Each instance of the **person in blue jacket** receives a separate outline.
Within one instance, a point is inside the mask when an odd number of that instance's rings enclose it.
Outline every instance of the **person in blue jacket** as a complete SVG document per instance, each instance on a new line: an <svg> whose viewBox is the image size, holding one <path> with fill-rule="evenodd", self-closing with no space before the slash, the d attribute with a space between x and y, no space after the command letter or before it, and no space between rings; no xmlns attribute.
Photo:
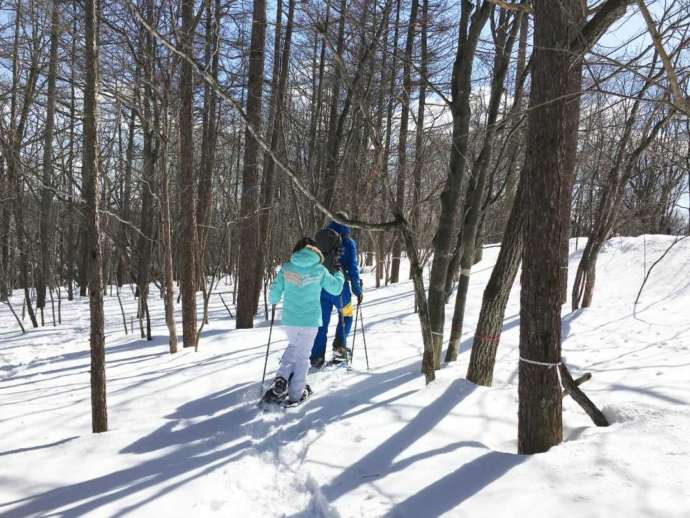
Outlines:
<svg viewBox="0 0 690 518"><path fill-rule="evenodd" d="M288 397L287 405L299 403L311 394L311 389L306 383L306 377L309 367L309 355L313 341L322 322L320 299L322 292L335 297L340 295L344 282L344 275L334 266L330 272L323 264L324 257L312 239L303 237L294 248L290 260L282 265L270 288L269 303L275 305L283 298L282 323L285 327L288 340L288 345L282 357L280 366L271 387L264 396L264 401L280 401Z"/></svg>
<svg viewBox="0 0 690 518"><path fill-rule="evenodd" d="M337 363L347 361L351 353L347 346L347 340L353 321L353 315L352 294L357 298L357 303L361 304L363 295L357 260L357 250L355 241L350 237L350 228L344 225L332 220L326 228L336 231L341 237L343 250L339 261L345 277L345 282L341 295L335 295L324 290L321 294L322 325L319 329L315 339L310 358L312 367L319 368L324 365L328 329L333 308L338 310L338 322L333 343L333 361ZM346 214L341 212L337 214L345 219L349 219Z"/></svg>

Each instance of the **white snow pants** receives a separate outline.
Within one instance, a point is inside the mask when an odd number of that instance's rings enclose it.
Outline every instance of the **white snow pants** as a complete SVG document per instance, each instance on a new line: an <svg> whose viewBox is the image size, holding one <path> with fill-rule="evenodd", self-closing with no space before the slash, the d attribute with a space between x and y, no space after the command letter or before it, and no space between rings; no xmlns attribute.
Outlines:
<svg viewBox="0 0 690 518"><path fill-rule="evenodd" d="M276 376L281 377L289 381L288 395L290 400L295 401L302 397L306 383L306 377L310 364L309 359L314 340L318 331L318 327L301 327L285 326L286 333L288 338L288 346L284 353L278 370Z"/></svg>

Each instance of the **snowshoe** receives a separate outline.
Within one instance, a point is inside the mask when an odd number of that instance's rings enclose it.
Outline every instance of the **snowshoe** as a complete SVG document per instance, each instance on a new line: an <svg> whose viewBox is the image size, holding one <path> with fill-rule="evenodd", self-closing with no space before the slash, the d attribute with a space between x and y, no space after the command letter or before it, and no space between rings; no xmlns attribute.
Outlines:
<svg viewBox="0 0 690 518"><path fill-rule="evenodd" d="M333 354L332 363L335 364L345 363L346 364L350 364L352 356L352 351L348 348L344 346L340 345L333 348Z"/></svg>
<svg viewBox="0 0 690 518"><path fill-rule="evenodd" d="M277 377L273 382L272 386L266 391L259 404L264 404L279 403L286 399L288 392L288 381L281 377Z"/></svg>
<svg viewBox="0 0 690 518"><path fill-rule="evenodd" d="M301 398L298 400L294 401L287 399L281 405L285 408L290 408L295 407L300 405L310 398L313 393L313 391L309 385L307 384L305 388Z"/></svg>

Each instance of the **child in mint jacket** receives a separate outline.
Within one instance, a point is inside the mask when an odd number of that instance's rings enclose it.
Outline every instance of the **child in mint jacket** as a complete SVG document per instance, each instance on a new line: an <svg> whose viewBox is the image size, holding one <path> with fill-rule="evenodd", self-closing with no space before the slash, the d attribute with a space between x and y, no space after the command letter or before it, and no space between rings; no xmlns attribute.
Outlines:
<svg viewBox="0 0 690 518"><path fill-rule="evenodd" d="M306 383L306 377L310 362L309 357L314 339L322 322L322 314L320 300L322 289L333 295L339 295L343 289L344 277L335 265L330 272L323 264L323 256L313 240L309 238L303 238L296 245L289 261L283 264L270 288L269 303L275 305L283 298L283 306L282 323L285 327L288 339L288 346L283 355L279 369L271 387L264 396L264 401L280 401L288 397L286 405L297 404L310 396L311 390Z"/></svg>

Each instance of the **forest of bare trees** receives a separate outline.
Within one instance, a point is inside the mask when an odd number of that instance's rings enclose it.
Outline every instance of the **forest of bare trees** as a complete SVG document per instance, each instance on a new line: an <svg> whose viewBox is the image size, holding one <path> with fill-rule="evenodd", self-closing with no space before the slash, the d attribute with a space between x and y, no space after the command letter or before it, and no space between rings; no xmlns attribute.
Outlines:
<svg viewBox="0 0 690 518"><path fill-rule="evenodd" d="M171 353L178 351L176 307L181 307L182 346L203 348L202 332L210 297L220 297L240 329L267 318L266 286L298 237L312 235L331 217L353 226L362 264L375 271L376 287L403 281L400 262L409 260L420 324L421 370L428 383L443 364L458 359L470 278L485 245L503 245L481 303L467 379L490 386L510 290L521 266L519 451L542 452L561 441L561 305L588 307L596 295L596 258L611 235L686 234L690 177L690 1L621 0L354 0L253 0L147 0L99 1L0 0L0 300L22 328L59 325L62 300L89 296L93 431L107 430L104 318L121 320L125 331L152 340L150 306L164 306ZM103 296L138 298L136 321L125 315L103 315ZM573 287L567 285L568 240L576 237L583 251ZM22 293L22 306L12 305L8 295Z"/></svg>

